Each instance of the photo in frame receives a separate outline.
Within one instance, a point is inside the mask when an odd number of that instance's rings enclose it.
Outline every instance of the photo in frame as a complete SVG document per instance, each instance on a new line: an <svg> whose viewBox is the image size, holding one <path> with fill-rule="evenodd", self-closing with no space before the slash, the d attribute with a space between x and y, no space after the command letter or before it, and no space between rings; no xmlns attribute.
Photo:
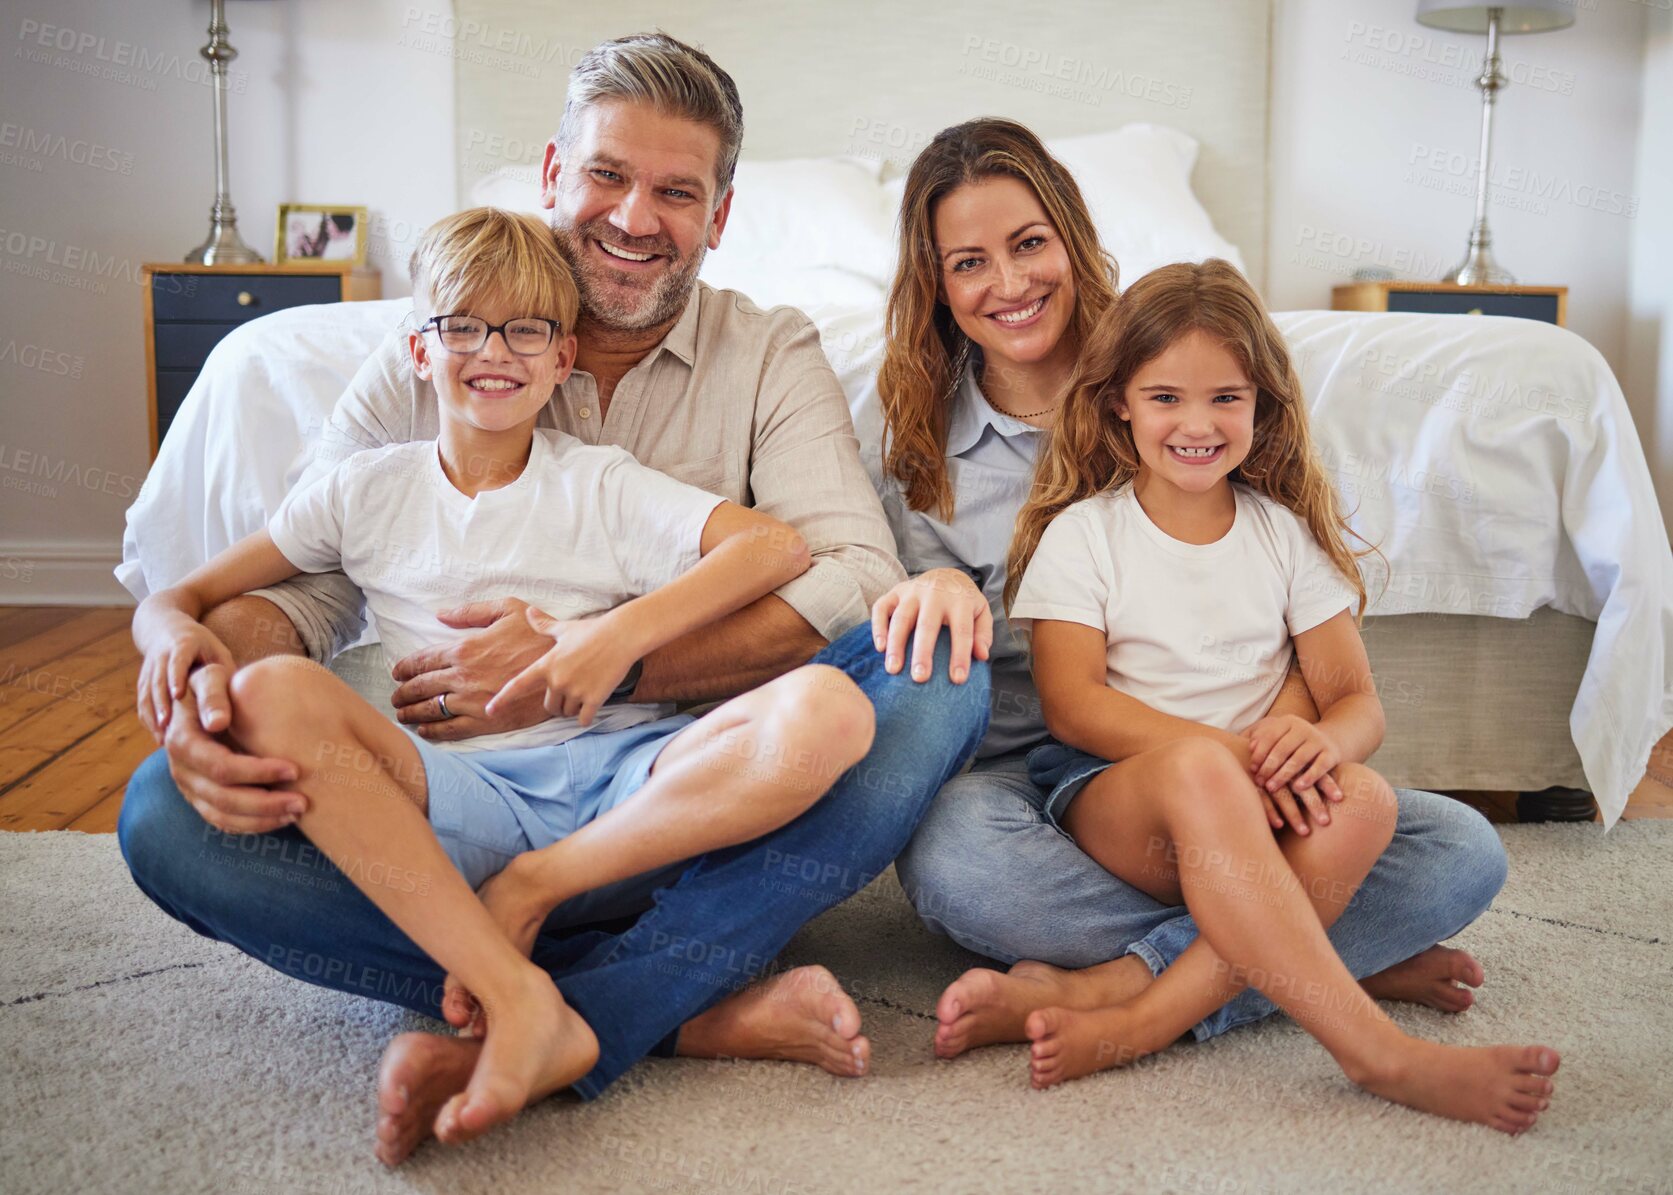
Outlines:
<svg viewBox="0 0 1673 1195"><path fill-rule="evenodd" d="M364 266L367 254L366 232L368 217L366 207L346 205L280 204L278 211L275 245L275 261L280 264L303 265L307 264Z"/></svg>

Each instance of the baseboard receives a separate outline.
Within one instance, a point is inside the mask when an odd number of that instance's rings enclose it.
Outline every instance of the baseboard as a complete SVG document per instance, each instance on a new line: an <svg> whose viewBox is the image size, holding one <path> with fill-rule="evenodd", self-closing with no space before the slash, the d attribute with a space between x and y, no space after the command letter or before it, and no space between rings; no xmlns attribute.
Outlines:
<svg viewBox="0 0 1673 1195"><path fill-rule="evenodd" d="M107 545L93 544L59 546L35 544L0 543L0 605L48 605L133 606L134 598L116 579L113 571L122 558L119 542Z"/></svg>

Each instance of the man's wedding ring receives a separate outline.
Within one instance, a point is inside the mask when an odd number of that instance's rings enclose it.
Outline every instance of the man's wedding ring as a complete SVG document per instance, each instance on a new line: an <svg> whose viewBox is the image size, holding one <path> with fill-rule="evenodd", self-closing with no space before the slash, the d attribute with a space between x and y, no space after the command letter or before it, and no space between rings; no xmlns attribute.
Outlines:
<svg viewBox="0 0 1673 1195"><path fill-rule="evenodd" d="M448 709L447 700L447 694L438 694L437 701L443 719L452 719L455 715Z"/></svg>

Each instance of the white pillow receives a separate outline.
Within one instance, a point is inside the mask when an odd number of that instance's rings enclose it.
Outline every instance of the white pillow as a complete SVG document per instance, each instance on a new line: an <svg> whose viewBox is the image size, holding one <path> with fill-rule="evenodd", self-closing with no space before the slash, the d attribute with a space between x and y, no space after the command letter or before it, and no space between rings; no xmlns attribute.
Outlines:
<svg viewBox="0 0 1673 1195"><path fill-rule="evenodd" d="M1198 153L1198 143L1187 134L1164 126L1135 122L1114 131L1047 140L1044 145L1073 174L1088 205L1100 239L1117 260L1123 286L1164 264L1223 257L1242 270L1246 268L1239 249L1220 235L1191 188L1190 178ZM883 184L890 213L898 211L904 188L904 177Z"/></svg>
<svg viewBox="0 0 1673 1195"><path fill-rule="evenodd" d="M1117 258L1123 285L1164 264L1221 257L1243 270L1245 266L1239 249L1220 235L1191 188L1191 176L1198 154L1198 143L1185 133L1158 124L1129 124L1115 131L1047 141L1047 148L1074 174L1105 247Z"/></svg>
<svg viewBox="0 0 1673 1195"><path fill-rule="evenodd" d="M836 269L885 287L893 267L892 212L885 207L880 183L881 160L852 157L830 157L763 161L739 161L732 207L720 248L709 253L701 276L713 285L749 291L747 283L764 277Z"/></svg>

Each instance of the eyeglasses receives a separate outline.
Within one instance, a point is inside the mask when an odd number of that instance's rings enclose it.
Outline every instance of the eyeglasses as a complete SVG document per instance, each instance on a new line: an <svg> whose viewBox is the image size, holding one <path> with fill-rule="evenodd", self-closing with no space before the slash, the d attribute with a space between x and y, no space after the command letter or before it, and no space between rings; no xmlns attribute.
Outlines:
<svg viewBox="0 0 1673 1195"><path fill-rule="evenodd" d="M420 334L434 328L443 347L451 353L466 354L476 352L484 346L492 333L499 332L510 351L521 356L537 356L546 351L561 328L560 321L537 317L520 317L499 325L492 325L480 318L462 314L434 316L419 328Z"/></svg>

